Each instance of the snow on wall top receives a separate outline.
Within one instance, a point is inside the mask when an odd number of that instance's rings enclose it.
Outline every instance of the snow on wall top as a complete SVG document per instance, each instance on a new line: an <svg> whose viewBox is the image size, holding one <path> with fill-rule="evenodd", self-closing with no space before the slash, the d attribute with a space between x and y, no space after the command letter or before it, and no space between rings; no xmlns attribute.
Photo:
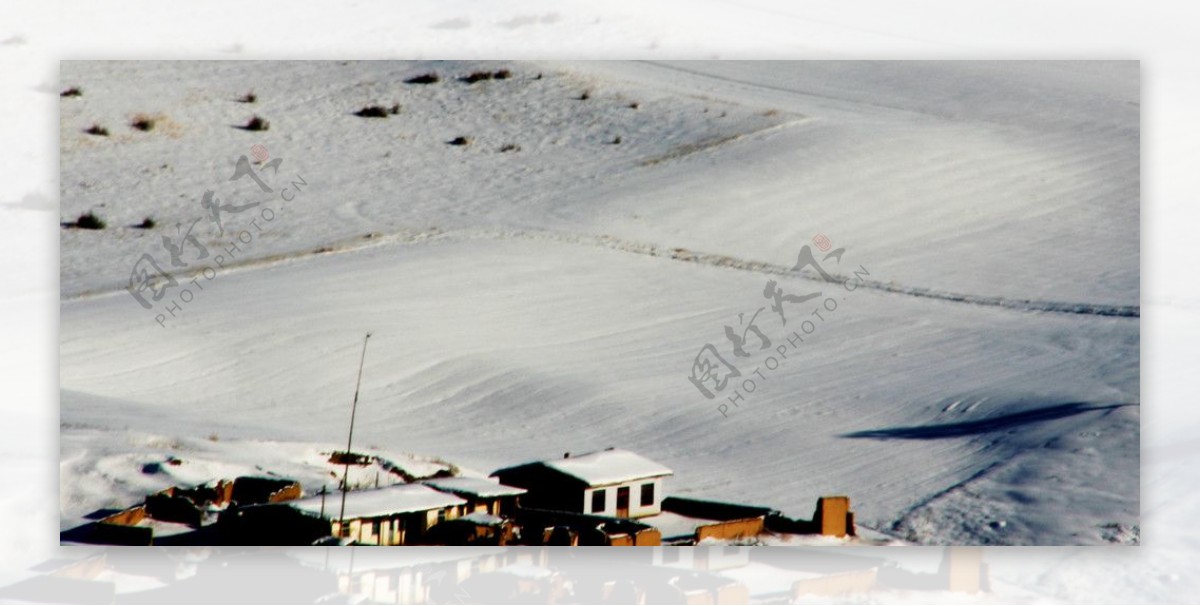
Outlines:
<svg viewBox="0 0 1200 606"><path fill-rule="evenodd" d="M495 481L481 478L467 477L450 477L425 480L422 483L441 491L459 495L468 495L486 498L518 495L527 493L525 489L503 485Z"/></svg>
<svg viewBox="0 0 1200 606"><path fill-rule="evenodd" d="M613 449L587 454L542 462L548 467L581 480L592 486L611 484L630 480L671 475L672 470L632 452L618 449Z"/></svg>
<svg viewBox="0 0 1200 606"><path fill-rule="evenodd" d="M465 500L420 484L406 484L371 490L346 492L345 518L364 518L430 510L457 505L466 504ZM289 502L290 506L305 513L321 516L322 500L321 496L316 496ZM325 496L324 517L331 520L340 513L341 495L335 493Z"/></svg>
<svg viewBox="0 0 1200 606"><path fill-rule="evenodd" d="M486 526L498 526L503 524L505 520L504 518L477 511L466 515L459 519L476 524Z"/></svg>

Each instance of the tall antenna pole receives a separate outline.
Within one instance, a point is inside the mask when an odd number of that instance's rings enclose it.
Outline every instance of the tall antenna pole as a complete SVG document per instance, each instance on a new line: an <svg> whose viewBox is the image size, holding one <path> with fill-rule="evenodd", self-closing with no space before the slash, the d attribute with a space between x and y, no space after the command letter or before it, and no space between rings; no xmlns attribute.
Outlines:
<svg viewBox="0 0 1200 606"><path fill-rule="evenodd" d="M367 332L365 336L353 401L347 445L344 460L345 465L342 486L342 496L339 517L339 536L348 534L344 518L346 499L346 494L348 490L348 474L350 462L353 431L357 404L359 395L363 368L367 343L372 333Z"/></svg>

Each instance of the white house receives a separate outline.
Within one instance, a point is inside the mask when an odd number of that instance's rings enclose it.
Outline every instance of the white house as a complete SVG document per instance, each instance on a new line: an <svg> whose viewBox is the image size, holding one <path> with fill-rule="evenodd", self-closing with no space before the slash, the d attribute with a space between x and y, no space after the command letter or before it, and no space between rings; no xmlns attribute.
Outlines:
<svg viewBox="0 0 1200 606"><path fill-rule="evenodd" d="M305 514L328 521L331 535L345 537L361 544L378 545L403 545L416 543L434 526L440 522L456 518L463 514L468 501L457 496L420 484L405 484L370 490L345 492L345 532L341 527L341 494L337 493L285 502L286 506Z"/></svg>
<svg viewBox="0 0 1200 606"><path fill-rule="evenodd" d="M632 452L618 449L608 449L593 453L525 464L495 471L492 475L505 485L521 487L529 492L521 498L524 507L626 518L644 517L660 513L663 496L663 479L674 472L666 467Z"/></svg>

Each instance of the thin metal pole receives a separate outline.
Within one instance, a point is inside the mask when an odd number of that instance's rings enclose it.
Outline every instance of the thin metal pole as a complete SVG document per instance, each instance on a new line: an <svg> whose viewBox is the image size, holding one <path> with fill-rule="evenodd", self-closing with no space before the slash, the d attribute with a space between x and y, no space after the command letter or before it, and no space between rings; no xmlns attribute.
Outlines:
<svg viewBox="0 0 1200 606"><path fill-rule="evenodd" d="M356 387L352 404L352 411L348 436L347 447L345 453L345 465L342 486L342 493L341 506L339 516L339 536L344 535L348 535L344 517L346 500L346 494L348 490L348 474L351 452L353 431L357 404L359 396L363 367L365 360L365 354L368 340L372 333L367 332L364 341L356 383Z"/></svg>

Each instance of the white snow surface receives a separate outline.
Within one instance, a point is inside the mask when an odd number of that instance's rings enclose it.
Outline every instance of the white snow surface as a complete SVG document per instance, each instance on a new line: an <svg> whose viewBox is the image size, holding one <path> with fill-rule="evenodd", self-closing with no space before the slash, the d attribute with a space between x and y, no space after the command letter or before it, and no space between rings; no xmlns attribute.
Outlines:
<svg viewBox="0 0 1200 606"><path fill-rule="evenodd" d="M343 439L364 332L370 331L355 441L484 470L616 446L674 469L666 493L768 506L805 518L822 494L847 494L863 526L912 542L932 544L1107 544L1139 541L1139 76L1137 63L399 63L63 63L61 81L86 93L61 102L62 221L93 209L111 224L104 231L64 230L61 235L62 525L144 489L139 459L103 467L78 463L135 451L143 437L203 446L215 463L227 457L285 474L293 454L272 443L327 445ZM123 288L136 258L194 220L211 254L230 261L208 280L195 263L178 276L194 297L161 325L154 319L171 299L144 311ZM230 231L219 237L198 203L205 189L227 189L237 159L258 142L282 160L274 184L307 183L291 201L263 196L275 218L248 225L252 213L227 215ZM709 401L687 379L698 351L709 342L756 384L723 414L717 407L734 388ZM853 290L786 271L818 233L846 251L824 265L841 277L867 271L873 285ZM757 321L771 347L749 334L746 358L731 353L724 329L765 306ZM762 293L769 279L789 294L824 293L806 304L785 303L786 327ZM367 103L403 106L396 116L375 120L350 115ZM455 76L503 67L514 77L466 85ZM148 134L125 126L138 112L161 117ZM435 69L444 77L437 85L406 85L403 78ZM255 113L271 120L269 132L234 129ZM797 346L787 345L806 319L816 328ZM103 139L80 132L97 121L114 133ZM159 223L152 231L126 228L149 215ZM253 106L233 100L252 89L260 98ZM242 229L252 240L225 252ZM467 147L445 144L456 135L473 138Z"/></svg>

